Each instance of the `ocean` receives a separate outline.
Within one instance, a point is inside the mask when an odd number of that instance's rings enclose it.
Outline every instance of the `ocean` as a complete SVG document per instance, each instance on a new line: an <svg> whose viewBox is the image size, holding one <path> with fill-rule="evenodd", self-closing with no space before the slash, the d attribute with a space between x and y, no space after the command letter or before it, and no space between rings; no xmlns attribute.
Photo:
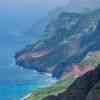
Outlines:
<svg viewBox="0 0 100 100"><path fill-rule="evenodd" d="M27 45L33 42L33 37L29 35L29 38L28 35L23 34L16 32L11 32L9 33L0 33L0 100L20 100L20 98L37 89L41 87L49 85L55 82L49 75L45 74L41 74L33 70L24 69L16 65L15 62L14 56L16 52L20 50Z"/></svg>

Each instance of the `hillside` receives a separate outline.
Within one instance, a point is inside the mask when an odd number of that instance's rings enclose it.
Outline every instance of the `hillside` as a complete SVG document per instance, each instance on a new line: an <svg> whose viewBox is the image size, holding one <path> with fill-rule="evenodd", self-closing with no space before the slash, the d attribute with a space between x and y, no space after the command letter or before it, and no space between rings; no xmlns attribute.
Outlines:
<svg viewBox="0 0 100 100"><path fill-rule="evenodd" d="M100 44L99 46L100 38L100 33L99 35L100 29L100 11L98 8L98 10L88 13L83 14L81 13L72 13L62 12L58 15L56 19L50 21L46 27L44 33L44 38L40 39L40 40L34 43L29 47L24 48L24 49L16 53L15 57L16 59L16 64L22 67L30 69L34 69L40 72L44 72L51 73L53 77L55 77L60 78L62 74L63 75L65 71L67 72L72 64L77 64L86 56L88 52L98 50L100 50Z"/></svg>
<svg viewBox="0 0 100 100"><path fill-rule="evenodd" d="M72 87L76 86L75 84L78 82L78 84L81 84L77 86L79 86L82 84L82 87L83 85L86 90L89 82L90 84L90 82L87 76L89 72L90 73L92 70L96 70L97 67L97 71L100 66L98 68L98 66L100 63L100 52L98 51L94 52L91 52L91 56L90 53L82 60L79 66L80 66L80 70L81 74L79 75L78 73L74 74L73 73L76 71L74 70L75 71L72 70L68 73L67 73L55 84L49 87L37 90L38 91L34 91L32 95L28 98L26 99L29 100L43 100L41 99L46 100L54 100L52 99L56 97L54 96L60 94L65 93L66 90L69 93L70 89L74 89ZM89 94L87 97L88 98L90 98L91 93L93 92L91 90ZM56 100L64 100L62 99L58 98L60 99L53 99ZM92 81L90 77L91 83L94 82L93 79ZM46 98L44 97L49 96L51 97L49 97L45 99L42 98ZM75 66L77 65L73 65L73 68L77 67ZM90 59L92 60L92 65L90 60ZM75 75L78 75L78 77L75 77ZM94 86L94 89L92 85L93 90L92 88L93 91L95 88ZM76 87L75 89L77 90L78 88ZM94 74L95 80L96 78ZM68 96L68 94L66 95L64 96ZM83 78L85 77L88 79ZM82 91L81 91L82 93L84 92ZM87 81L86 83L84 82ZM68 99L63 99L66 100ZM88 55L88 59L87 57ZM97 84L96 82L95 84ZM49 95L53 95L51 96ZM69 98L68 100L70 100ZM76 100L78 100L77 98ZM92 99L90 99L88 99L90 100ZM72 72L72 75L71 73ZM80 80L82 81L79 81ZM49 98L51 99L48 99Z"/></svg>
<svg viewBox="0 0 100 100"><path fill-rule="evenodd" d="M62 93L58 94L57 96L53 95L47 97L42 100L80 100L81 97L81 100L99 100L100 98L100 87L99 89L100 83L99 84L100 80L100 65L98 65L98 67L94 70L88 72L81 77L79 77L70 87L69 86L67 90ZM93 97L92 99L90 98ZM99 88L96 88L97 87ZM96 94L93 94L94 93Z"/></svg>

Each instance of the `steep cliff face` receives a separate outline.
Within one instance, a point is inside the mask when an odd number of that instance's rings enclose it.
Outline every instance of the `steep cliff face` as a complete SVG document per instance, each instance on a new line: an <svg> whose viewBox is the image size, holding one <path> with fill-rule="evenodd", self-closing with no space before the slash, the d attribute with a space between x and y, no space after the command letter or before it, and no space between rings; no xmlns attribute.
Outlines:
<svg viewBox="0 0 100 100"><path fill-rule="evenodd" d="M67 88L65 92L61 93L60 94L56 96L52 95L45 98L42 100L80 100L81 97L81 100L99 100L100 98L100 87L99 89L100 85L100 64L96 69L88 72L81 77L80 77L68 88Z"/></svg>
<svg viewBox="0 0 100 100"><path fill-rule="evenodd" d="M94 99L93 100L98 100L100 92L98 91L100 91L99 86L100 80L99 76L100 78L100 51L95 51L97 52L92 52L87 55L81 62L81 63L77 65L72 65L74 66L70 68L69 72L65 73L59 81L51 86L43 89L41 89L38 91L34 91L30 97L26 99L29 100L80 100L80 97L83 100L92 100L91 98L96 98Z"/></svg>
<svg viewBox="0 0 100 100"><path fill-rule="evenodd" d="M86 100L100 100L100 80L91 90L88 94L86 98Z"/></svg>
<svg viewBox="0 0 100 100"><path fill-rule="evenodd" d="M59 78L64 72L68 70L69 67L73 64L77 64L85 57L88 52L98 50L100 49L100 44L99 46L100 38L100 10L98 10L84 14L74 13L61 12L61 13L57 15L56 19L51 20L46 27L45 31L44 32L44 39L42 40L40 40L33 44L29 47L24 48L23 50L18 52L15 57L16 59L16 64L20 65L20 66L25 68L34 69L40 72L45 72L52 73L53 77L57 77Z"/></svg>

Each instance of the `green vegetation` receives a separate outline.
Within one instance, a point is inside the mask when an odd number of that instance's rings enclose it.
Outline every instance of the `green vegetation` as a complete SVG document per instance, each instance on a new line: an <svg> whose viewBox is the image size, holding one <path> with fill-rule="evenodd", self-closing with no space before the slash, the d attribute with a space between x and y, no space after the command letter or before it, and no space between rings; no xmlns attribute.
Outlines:
<svg viewBox="0 0 100 100"><path fill-rule="evenodd" d="M56 95L65 91L65 90L77 79L72 76L67 74L68 75L64 75L63 79L58 81L58 82L49 87L45 88L38 89L38 90L32 93L34 94L27 99L28 100L41 100L45 97L51 95ZM90 65L91 65L96 68L97 65L100 64L100 52L92 52L91 55L89 53L87 57L84 57L86 58L82 60L80 64L81 67L83 67L89 64Z"/></svg>
<svg viewBox="0 0 100 100"><path fill-rule="evenodd" d="M59 81L55 84L49 87L45 88L38 89L38 90L34 92L32 96L27 99L28 100L41 100L45 97L51 95L56 95L60 93L61 93L67 89L65 88L68 88L75 80L75 78L71 76L67 75L69 76L67 76L62 80Z"/></svg>
<svg viewBox="0 0 100 100"><path fill-rule="evenodd" d="M89 64L94 67L95 67L99 66L97 65L100 64L100 52L93 52L95 53L91 52L93 53L89 53L86 58L81 61L80 66L84 66Z"/></svg>

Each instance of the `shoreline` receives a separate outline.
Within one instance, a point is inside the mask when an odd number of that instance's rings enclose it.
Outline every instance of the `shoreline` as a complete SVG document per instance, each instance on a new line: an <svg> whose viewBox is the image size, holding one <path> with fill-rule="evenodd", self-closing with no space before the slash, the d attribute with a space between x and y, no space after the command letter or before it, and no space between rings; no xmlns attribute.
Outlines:
<svg viewBox="0 0 100 100"><path fill-rule="evenodd" d="M48 87L53 84L57 82L57 78L53 78L52 75L53 74L48 73L44 73L44 75L48 75L47 76L52 78L51 84L44 85L38 88L43 88ZM20 98L22 99L19 100L26 100L34 93L31 92L27 94ZM35 71L38 73L40 72Z"/></svg>
<svg viewBox="0 0 100 100"><path fill-rule="evenodd" d="M33 94L31 93L26 94L28 95L23 96L20 100L25 100Z"/></svg>

